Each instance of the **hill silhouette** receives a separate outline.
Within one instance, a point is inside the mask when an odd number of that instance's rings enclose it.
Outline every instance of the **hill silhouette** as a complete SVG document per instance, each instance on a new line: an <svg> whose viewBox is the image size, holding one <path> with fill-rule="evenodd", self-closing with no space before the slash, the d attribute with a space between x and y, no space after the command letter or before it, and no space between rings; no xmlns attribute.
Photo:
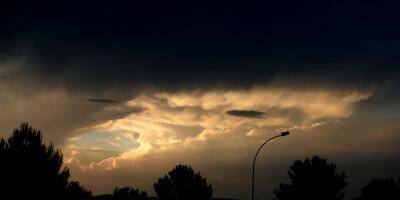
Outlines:
<svg viewBox="0 0 400 200"><path fill-rule="evenodd" d="M104 195L93 196L92 200L115 200L112 194L102 194ZM240 199L224 198L211 198L211 200L242 200ZM157 197L148 197L148 200L161 200Z"/></svg>

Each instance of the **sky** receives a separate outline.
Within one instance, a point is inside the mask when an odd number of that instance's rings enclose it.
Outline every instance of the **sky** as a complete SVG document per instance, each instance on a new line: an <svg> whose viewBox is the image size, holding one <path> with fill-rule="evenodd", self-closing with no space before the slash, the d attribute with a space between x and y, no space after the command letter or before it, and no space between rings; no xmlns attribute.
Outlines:
<svg viewBox="0 0 400 200"><path fill-rule="evenodd" d="M97 194L109 193L117 186L129 185L143 189L154 195L152 184L177 164L188 164L205 176L214 189L214 196L249 199L250 195L251 162L256 149L267 139L283 131L290 131L291 135L271 142L260 152L256 170L256 198L273 199L272 190L287 179L287 170L294 160L301 160L316 155L326 158L347 174L349 184L346 190L347 200L360 194L360 188L373 178L400 177L400 155L400 84L400 37L398 2L382 0L240 1L77 1L16 1L0 3L0 137L6 137L23 121L43 131L46 142L52 142L63 151L65 164L71 169L72 178L77 180Z"/></svg>

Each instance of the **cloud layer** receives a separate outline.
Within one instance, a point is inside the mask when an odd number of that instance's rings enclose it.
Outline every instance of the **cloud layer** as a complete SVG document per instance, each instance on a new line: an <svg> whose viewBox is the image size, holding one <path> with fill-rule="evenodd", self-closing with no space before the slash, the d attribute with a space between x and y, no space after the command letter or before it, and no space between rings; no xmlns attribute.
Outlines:
<svg viewBox="0 0 400 200"><path fill-rule="evenodd" d="M101 131L116 132L127 131L141 133L137 140L140 145L121 152L118 156L111 156L100 161L94 159L90 165L88 160L79 160L80 146L65 145L65 152L73 152L73 154L68 154L69 164L79 176L86 174L100 174L105 179L124 171L131 174L133 181L148 188L153 180L163 172L175 164L183 162L197 165L204 168L208 174L211 166L219 165L227 167L231 163L243 167L247 166L246 162L254 148L267 137L282 130L289 130L295 133L301 133L328 123L349 118L355 111L355 105L370 98L372 91L357 91L317 90L299 91L287 88L280 88L256 87L250 90L224 90L183 92L173 93L163 92L142 94L127 102L127 106L144 108L144 111L88 128L86 132ZM109 184L95 183L86 179L81 180L97 189L98 187L98 192L108 191ZM265 117L247 117L249 110L263 110L269 114ZM244 170L234 175L238 178L232 184L239 181L242 186L248 181ZM217 182L217 190L221 193L227 192L221 188L230 181L229 180L220 180L210 179ZM226 110L241 110L246 117L240 117L227 115ZM119 183L129 182L129 179L120 179Z"/></svg>

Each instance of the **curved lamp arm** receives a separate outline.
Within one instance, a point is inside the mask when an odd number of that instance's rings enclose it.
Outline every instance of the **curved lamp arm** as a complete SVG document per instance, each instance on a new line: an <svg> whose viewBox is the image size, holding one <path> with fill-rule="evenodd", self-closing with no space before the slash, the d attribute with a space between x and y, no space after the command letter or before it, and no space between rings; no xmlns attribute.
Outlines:
<svg viewBox="0 0 400 200"><path fill-rule="evenodd" d="M291 134L287 131L283 131L285 132L281 132L280 134L273 137L272 137L263 143L258 149L255 155L253 160L252 173L252 200L254 200L254 185L255 169L255 165L257 157L260 151L264 146L265 145L270 141L274 139L279 137L283 137L288 135Z"/></svg>

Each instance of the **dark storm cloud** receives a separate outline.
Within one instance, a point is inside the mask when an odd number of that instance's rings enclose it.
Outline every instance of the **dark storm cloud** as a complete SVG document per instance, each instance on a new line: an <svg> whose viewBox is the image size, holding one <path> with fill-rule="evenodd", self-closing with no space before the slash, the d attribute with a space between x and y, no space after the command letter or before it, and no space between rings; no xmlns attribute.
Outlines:
<svg viewBox="0 0 400 200"><path fill-rule="evenodd" d="M228 113L226 114L233 116L242 117L255 118L259 118L264 117L266 113L258 111L250 110L230 110L225 112Z"/></svg>
<svg viewBox="0 0 400 200"><path fill-rule="evenodd" d="M123 2L95 1L55 1L45 0L38 2L16 0L3 3L0 7L0 71L3 90L24 100L27 107L25 112L10 118L15 111L10 109L6 117L14 122L7 129L15 127L19 122L38 118L25 113L35 113L37 108L30 103L31 93L42 95L65 92L65 97L46 100L38 99L39 104L56 106L61 102L67 103L65 111L55 113L51 108L46 119L70 122L63 129L58 125L49 130L60 130L64 133L102 121L128 115L134 111L129 109L117 111L103 110L116 99L121 102L129 101L149 86L158 90L209 89L232 89L272 83L276 85L305 88L328 87L364 88L383 81L397 79L400 47L397 3L384 1L344 1L331 0L251 2L239 3L219 1L210 3L203 1L197 4L186 1L131 1ZM10 97L3 106L10 108L19 102ZM96 96L85 105L80 101ZM75 118L75 108L83 113ZM57 118L52 115L65 112ZM45 123L38 120L39 127Z"/></svg>
<svg viewBox="0 0 400 200"><path fill-rule="evenodd" d="M95 103L99 103L112 104L119 103L119 102L114 100L108 99L91 98L90 98L88 99L86 99L86 101Z"/></svg>
<svg viewBox="0 0 400 200"><path fill-rule="evenodd" d="M395 67L400 63L397 54L400 42L397 38L399 34L397 3L382 1L308 1L258 2L236 4L232 2L202 2L197 4L177 1L121 2L96 1L96 3L67 1L45 1L38 2L7 2L1 9L1 19L3 30L0 34L0 60L23 59L22 70L29 78L41 84L53 85L73 90L97 92L115 88L123 90L151 86L162 89L173 89L223 87L249 87L255 84L266 84L272 81L295 87L338 87L342 86L363 87L375 82L392 78L398 75L398 71Z"/></svg>

